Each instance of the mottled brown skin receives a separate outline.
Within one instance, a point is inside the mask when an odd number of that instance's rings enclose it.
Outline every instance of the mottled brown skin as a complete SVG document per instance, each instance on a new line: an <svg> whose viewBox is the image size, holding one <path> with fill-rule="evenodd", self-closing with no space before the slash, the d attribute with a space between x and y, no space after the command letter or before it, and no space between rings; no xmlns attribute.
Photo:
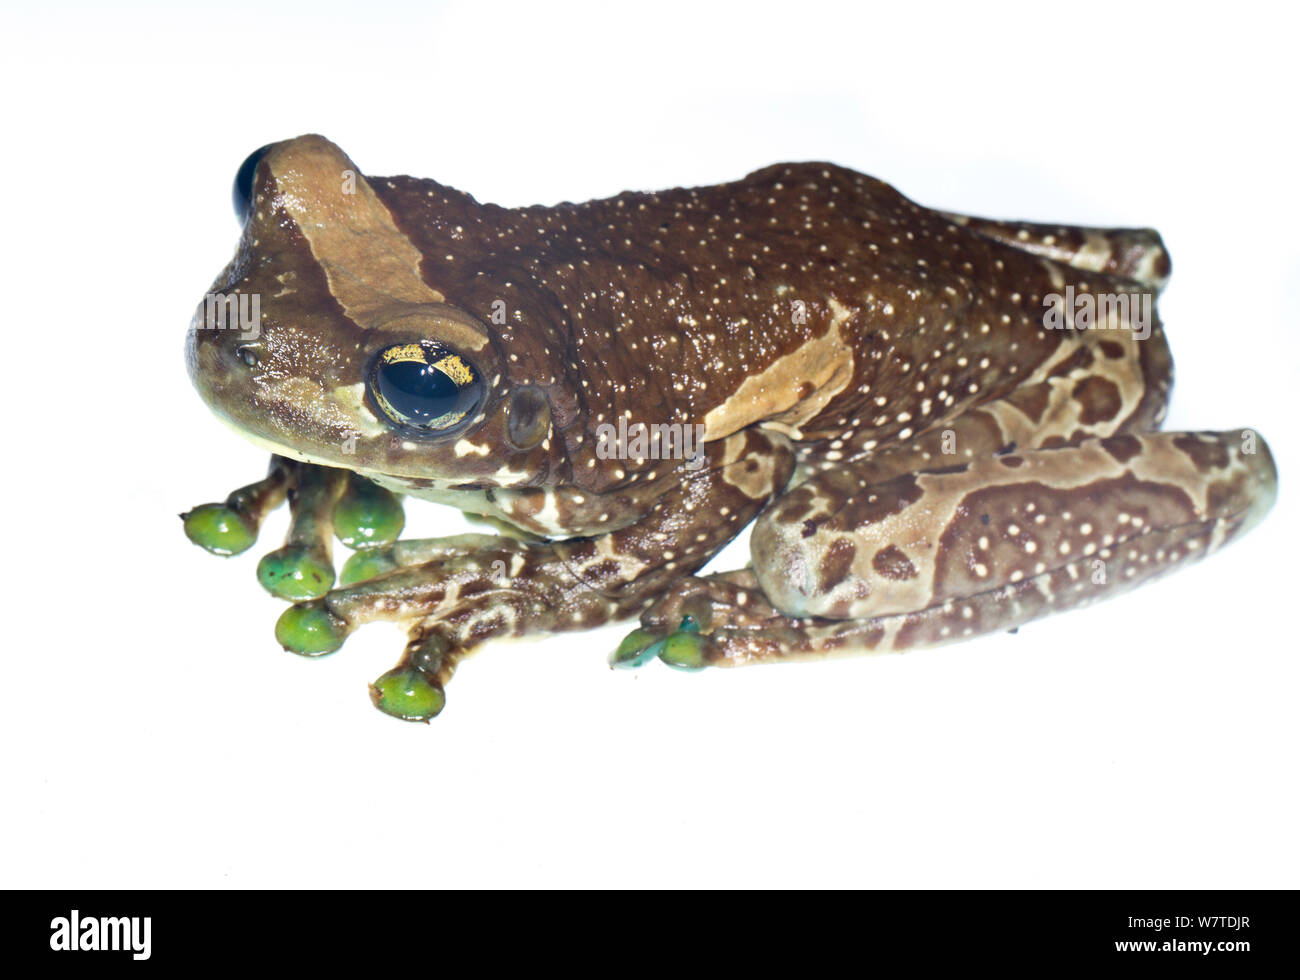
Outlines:
<svg viewBox="0 0 1300 980"><path fill-rule="evenodd" d="M1149 329L1046 330L1043 299L1069 285L1081 293L1155 293L1169 276L1169 260L1156 233L994 222L925 209L875 179L826 163L776 165L729 184L519 210L487 205L429 180L363 177L337 147L316 136L275 145L256 170L254 202L236 256L212 291L261 295L261 337L250 343L195 323L187 353L192 377L208 403L240 430L304 467L346 467L388 486L490 516L534 538L466 539L393 551L396 570L319 599L346 632L376 617L408 623L407 661L444 684L458 659L490 636L587 627L642 611L647 640L672 636L689 615L703 631L685 637L683 667L910 647L1015 626L1045 611L1082 605L1213 550L1259 519L1272 502L1276 478L1266 445L1251 432L1151 435L1165 414L1173 367L1158 319ZM489 386L482 408L452 435L414 435L388 421L364 393L369 363L385 345L434 339L468 357ZM679 459L600 459L597 427L620 419L649 424L680 422L705 425L707 464L695 470ZM751 569L700 580L691 575L759 513Z"/></svg>

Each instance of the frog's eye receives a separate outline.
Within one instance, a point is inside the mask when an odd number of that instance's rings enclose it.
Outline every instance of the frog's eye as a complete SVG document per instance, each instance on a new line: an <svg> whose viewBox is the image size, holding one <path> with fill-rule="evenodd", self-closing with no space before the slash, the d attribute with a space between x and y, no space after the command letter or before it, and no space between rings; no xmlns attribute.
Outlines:
<svg viewBox="0 0 1300 980"><path fill-rule="evenodd" d="M236 215L241 224L244 223L250 210L253 196L253 182L257 166L266 155L271 146L267 145L256 150L245 159L237 172L232 191L232 201Z"/></svg>
<svg viewBox="0 0 1300 980"><path fill-rule="evenodd" d="M393 345L380 351L370 372L369 387L372 398L383 414L396 423L435 432L443 432L456 426L477 408L482 399L484 386L474 366L458 354L433 341Z"/></svg>

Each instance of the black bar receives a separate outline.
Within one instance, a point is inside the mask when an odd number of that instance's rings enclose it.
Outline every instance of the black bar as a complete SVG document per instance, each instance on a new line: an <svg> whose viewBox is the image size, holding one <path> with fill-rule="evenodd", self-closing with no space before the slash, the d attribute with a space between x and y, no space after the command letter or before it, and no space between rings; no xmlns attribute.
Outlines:
<svg viewBox="0 0 1300 980"><path fill-rule="evenodd" d="M192 891L86 892L10 891L0 939L10 956L41 958L43 966L116 967L133 972L196 964L207 967L336 968L354 959L384 973L430 973L465 954L499 966L506 959L536 957L531 969L622 968L631 964L699 962L700 949L730 968L749 959L762 966L786 957L804 973L837 972L847 956L852 969L884 969L888 963L1025 965L1212 964L1219 969L1289 964L1296 954L1295 892L1166 891L1162 892L751 892L525 893ZM118 945L118 950L64 948L71 945Z"/></svg>

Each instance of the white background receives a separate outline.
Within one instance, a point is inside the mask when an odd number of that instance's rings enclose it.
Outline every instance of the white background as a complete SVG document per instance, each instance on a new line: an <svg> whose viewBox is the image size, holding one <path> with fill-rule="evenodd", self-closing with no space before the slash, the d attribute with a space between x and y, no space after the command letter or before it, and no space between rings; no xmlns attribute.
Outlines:
<svg viewBox="0 0 1300 980"><path fill-rule="evenodd" d="M5 464L4 640L0 641L0 884L11 886L1297 886L1296 537L1297 274L1294 31L1279 6L1217 5L1212 17L1186 6L800 3L776 5L382 4L28 5L6 16L3 232ZM181 353L189 315L236 244L228 190L237 165L256 146L313 130L335 139L368 174L413 173L509 206L727 180L781 159L825 159L876 174L924 204L1009 218L1159 227L1173 255L1174 278L1160 305L1179 368L1170 428L1257 427L1270 441L1282 472L1280 503L1262 528L1214 559L1119 600L974 642L916 655L684 675L653 665L636 674L609 672L603 659L628 627L490 647L461 668L433 725L402 725L371 709L364 685L397 660L403 639L396 627L369 626L332 657L310 662L280 651L271 630L282 605L256 586L254 564L284 531L283 512L246 556L219 561L187 543L175 514L260 476L265 458L216 421L189 386ZM452 533L464 525L452 511L412 502L412 534Z"/></svg>

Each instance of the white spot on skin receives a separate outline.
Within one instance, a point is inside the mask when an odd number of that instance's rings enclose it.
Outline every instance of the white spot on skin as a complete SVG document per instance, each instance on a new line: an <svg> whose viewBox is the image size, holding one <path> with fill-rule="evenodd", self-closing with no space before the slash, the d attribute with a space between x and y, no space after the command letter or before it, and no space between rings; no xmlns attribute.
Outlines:
<svg viewBox="0 0 1300 980"><path fill-rule="evenodd" d="M517 485L527 480L528 474L523 471L515 471L510 469L509 466L502 466L493 474L492 479L497 485L505 487ZM594 458L589 461L589 465L594 466L595 461Z"/></svg>

